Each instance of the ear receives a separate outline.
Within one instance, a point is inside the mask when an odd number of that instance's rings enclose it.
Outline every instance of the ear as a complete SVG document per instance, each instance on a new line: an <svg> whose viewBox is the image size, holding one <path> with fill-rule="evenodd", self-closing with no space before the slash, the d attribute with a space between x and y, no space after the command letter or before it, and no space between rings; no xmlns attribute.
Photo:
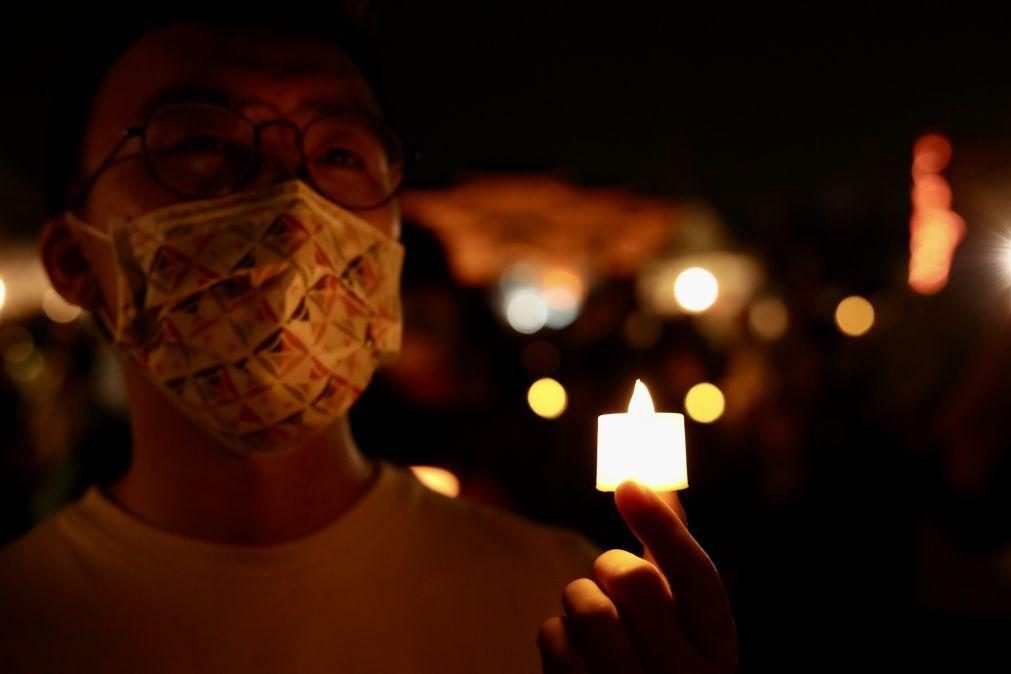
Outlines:
<svg viewBox="0 0 1011 674"><path fill-rule="evenodd" d="M94 309L102 302L99 283L73 230L64 217L60 215L46 222L39 241L39 251L42 262L53 287L66 301L87 309Z"/></svg>

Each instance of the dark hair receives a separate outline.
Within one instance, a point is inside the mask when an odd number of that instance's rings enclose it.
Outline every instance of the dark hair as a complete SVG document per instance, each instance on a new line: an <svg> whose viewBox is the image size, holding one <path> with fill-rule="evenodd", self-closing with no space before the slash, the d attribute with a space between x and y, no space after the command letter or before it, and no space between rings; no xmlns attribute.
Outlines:
<svg viewBox="0 0 1011 674"><path fill-rule="evenodd" d="M174 5L171 11L131 13L129 17L105 20L99 25L78 24L66 48L65 61L48 124L45 177L45 206L50 217L64 211L70 191L81 178L83 144L94 99L109 69L139 39L153 30L176 24L193 22L268 30L278 35L320 40L337 45L350 57L371 87L382 108L384 101L372 39L374 26L359 2L359 10L348 6L320 11L304 12L300 15L255 15L180 9Z"/></svg>

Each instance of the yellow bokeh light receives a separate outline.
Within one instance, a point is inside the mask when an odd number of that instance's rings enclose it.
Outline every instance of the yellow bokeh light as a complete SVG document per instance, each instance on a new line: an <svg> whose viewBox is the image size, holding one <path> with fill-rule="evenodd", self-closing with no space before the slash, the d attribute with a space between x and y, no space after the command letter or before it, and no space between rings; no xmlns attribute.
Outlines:
<svg viewBox="0 0 1011 674"><path fill-rule="evenodd" d="M585 291L585 285L581 277L571 270L561 267L556 267L546 271L543 275L540 285L547 296L547 291L554 289L564 291L556 297L570 297L573 304L579 303ZM558 308L568 308L567 304ZM554 306L549 300L549 305Z"/></svg>
<svg viewBox="0 0 1011 674"><path fill-rule="evenodd" d="M40 376L45 368L45 361L41 353L37 350L32 349L25 358L18 360L5 359L4 366L8 376L12 379L19 382L26 383L32 382Z"/></svg>
<svg viewBox="0 0 1011 674"><path fill-rule="evenodd" d="M42 299L42 307L45 314L52 320L59 323L67 323L76 320L82 311L80 307L69 303L65 300L53 289L49 288L44 293Z"/></svg>
<svg viewBox="0 0 1011 674"><path fill-rule="evenodd" d="M719 287L716 277L709 270L699 267L692 267L681 272L676 278L674 284L674 291L675 299L682 308L689 312L696 313L704 311L712 306L718 297Z"/></svg>
<svg viewBox="0 0 1011 674"><path fill-rule="evenodd" d="M835 312L835 321L840 331L849 336L861 336L867 333L873 325L875 320L875 312L872 304L864 298L859 296L849 296L842 300L838 305Z"/></svg>
<svg viewBox="0 0 1011 674"><path fill-rule="evenodd" d="M685 397L685 408L687 413L692 419L701 423L710 423L720 418L725 410L725 399L721 390L713 384L704 381L690 388Z"/></svg>
<svg viewBox="0 0 1011 674"><path fill-rule="evenodd" d="M528 403L532 411L539 416L549 419L557 418L564 412L567 406L567 395L563 386L557 381L551 378L541 378L533 383L530 387L527 394Z"/></svg>
<svg viewBox="0 0 1011 674"><path fill-rule="evenodd" d="M33 342L29 339L14 342L7 346L3 354L5 360L10 363L20 363L28 359L35 350Z"/></svg>
<svg viewBox="0 0 1011 674"><path fill-rule="evenodd" d="M6 297L6 287L4 281L0 278L0 310L2 310Z"/></svg>
<svg viewBox="0 0 1011 674"><path fill-rule="evenodd" d="M411 466L410 469L419 482L420 482L430 489L436 492L452 498L458 497L460 491L460 483L458 478L450 471L443 468L432 466Z"/></svg>

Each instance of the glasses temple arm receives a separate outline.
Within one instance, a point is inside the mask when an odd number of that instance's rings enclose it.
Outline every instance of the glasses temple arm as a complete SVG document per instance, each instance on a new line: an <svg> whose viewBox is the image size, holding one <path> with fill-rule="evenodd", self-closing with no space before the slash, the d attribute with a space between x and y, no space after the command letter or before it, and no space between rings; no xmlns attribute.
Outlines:
<svg viewBox="0 0 1011 674"><path fill-rule="evenodd" d="M87 196L97 179L113 162L116 156L130 138L139 135L143 132L143 127L132 127L124 131L117 143L96 169L80 181L67 205L69 210L75 210L80 208L84 205Z"/></svg>

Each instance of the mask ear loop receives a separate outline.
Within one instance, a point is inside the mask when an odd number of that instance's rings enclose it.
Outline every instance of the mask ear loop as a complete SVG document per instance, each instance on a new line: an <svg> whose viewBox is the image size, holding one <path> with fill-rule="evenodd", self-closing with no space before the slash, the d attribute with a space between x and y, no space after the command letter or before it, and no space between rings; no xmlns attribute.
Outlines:
<svg viewBox="0 0 1011 674"><path fill-rule="evenodd" d="M118 324L109 316L103 297L103 300L96 309L81 308L87 318L86 324L92 327L102 337L114 345L119 344L120 329ZM112 235L78 218L72 212L68 211L64 213L64 219L74 230L95 238L111 247L114 255L118 258ZM117 273L117 288L119 293L123 293L123 287L121 275ZM98 316L96 321L93 316Z"/></svg>
<svg viewBox="0 0 1011 674"><path fill-rule="evenodd" d="M64 220L73 226L73 228L88 234L107 243L112 243L113 238L109 233L99 229L75 216L72 212L68 211L64 213Z"/></svg>

